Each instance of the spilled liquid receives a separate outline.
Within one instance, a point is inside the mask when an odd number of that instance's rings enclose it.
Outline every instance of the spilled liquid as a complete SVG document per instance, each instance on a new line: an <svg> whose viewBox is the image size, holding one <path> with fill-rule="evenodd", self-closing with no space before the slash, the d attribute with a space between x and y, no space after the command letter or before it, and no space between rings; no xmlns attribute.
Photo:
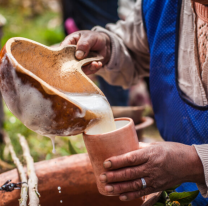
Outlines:
<svg viewBox="0 0 208 206"><path fill-rule="evenodd" d="M54 155L56 153L55 144L55 136L49 136L48 134L47 138L48 136L51 140L53 149L52 152Z"/></svg>
<svg viewBox="0 0 208 206"><path fill-rule="evenodd" d="M61 192L61 187L59 185L58 190L60 194ZM60 199L60 203L63 203L62 199L61 201Z"/></svg>

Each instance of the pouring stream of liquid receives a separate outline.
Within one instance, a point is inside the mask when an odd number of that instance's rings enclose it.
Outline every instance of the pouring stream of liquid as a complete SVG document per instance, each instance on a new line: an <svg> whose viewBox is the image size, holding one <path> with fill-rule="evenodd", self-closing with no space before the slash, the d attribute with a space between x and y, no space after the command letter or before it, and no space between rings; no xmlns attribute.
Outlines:
<svg viewBox="0 0 208 206"><path fill-rule="evenodd" d="M96 94L73 94L64 92L64 93L70 101L74 102L82 107L84 113L87 110L92 111L97 116L99 120L96 124L89 128L86 128L85 132L87 132L87 134L93 135L106 133L115 130L116 128L112 111L110 106L107 100L104 96ZM53 146L53 153L55 153L55 146L54 139L55 141L55 136L47 136L51 139Z"/></svg>

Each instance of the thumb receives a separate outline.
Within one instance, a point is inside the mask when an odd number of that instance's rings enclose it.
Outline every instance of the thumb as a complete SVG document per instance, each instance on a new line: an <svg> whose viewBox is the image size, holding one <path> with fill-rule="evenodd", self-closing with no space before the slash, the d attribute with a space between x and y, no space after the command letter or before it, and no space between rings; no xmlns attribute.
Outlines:
<svg viewBox="0 0 208 206"><path fill-rule="evenodd" d="M77 59L82 59L87 57L90 51L95 44L96 40L97 39L95 39L91 37L91 38L87 36L86 36L83 34L82 33L77 43L76 51L75 55Z"/></svg>
<svg viewBox="0 0 208 206"><path fill-rule="evenodd" d="M85 39L87 38L84 38L82 33L80 32L76 32L74 33L73 33L67 36L61 44L61 46L75 45L77 45L76 50L76 51L75 55L77 59L81 59L85 58L88 54L90 49L90 45L89 45L87 40Z"/></svg>

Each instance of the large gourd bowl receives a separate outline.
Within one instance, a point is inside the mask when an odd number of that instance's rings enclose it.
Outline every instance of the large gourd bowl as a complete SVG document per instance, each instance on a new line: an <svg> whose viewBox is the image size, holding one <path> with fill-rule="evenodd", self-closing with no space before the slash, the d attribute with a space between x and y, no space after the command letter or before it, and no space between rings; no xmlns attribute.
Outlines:
<svg viewBox="0 0 208 206"><path fill-rule="evenodd" d="M51 136L55 135L60 136L81 134L89 126L95 124L99 117L95 115L92 111L86 110L81 107L78 102L72 101L68 99L65 93L76 94L96 94L104 96L102 92L99 89L82 71L81 67L93 61L97 61L103 59L94 53L90 53L86 59L82 60L77 60L75 57L76 46L71 46L55 48L48 47L28 39L17 37L19 38L12 38L7 41L0 54L0 87L4 101L12 113L24 123L30 129L37 132L42 135Z"/></svg>

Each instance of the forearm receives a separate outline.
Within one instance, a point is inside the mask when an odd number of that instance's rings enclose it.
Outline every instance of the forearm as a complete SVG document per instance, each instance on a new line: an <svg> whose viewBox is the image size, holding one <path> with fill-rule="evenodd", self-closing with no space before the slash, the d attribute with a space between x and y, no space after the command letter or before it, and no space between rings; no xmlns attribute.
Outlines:
<svg viewBox="0 0 208 206"><path fill-rule="evenodd" d="M136 83L139 78L149 75L149 63L150 59L147 38L144 28L141 12L141 1L137 1L136 8L133 14L128 17L126 21L118 21L117 24L109 24L105 27L108 29L104 29L100 27L94 27L93 30L99 32L106 33L110 37L111 41L111 57L109 63L102 69L97 73L102 76L110 83L116 85L120 85L127 88Z"/></svg>

